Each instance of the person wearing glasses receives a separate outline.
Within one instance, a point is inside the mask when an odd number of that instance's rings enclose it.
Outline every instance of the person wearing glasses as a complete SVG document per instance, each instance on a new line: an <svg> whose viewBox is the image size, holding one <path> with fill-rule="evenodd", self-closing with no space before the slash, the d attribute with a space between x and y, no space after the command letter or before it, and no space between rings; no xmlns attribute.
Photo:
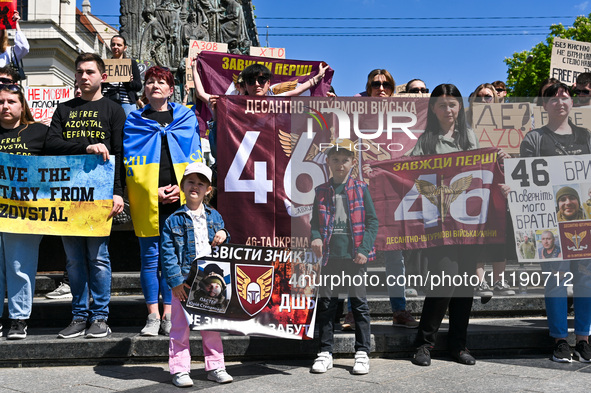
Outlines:
<svg viewBox="0 0 591 393"><path fill-rule="evenodd" d="M8 310L11 323L7 338L11 340L24 339L27 335L27 321L31 314L38 260L39 245L43 236L34 234L0 233L0 240L2 245L0 253L0 304L4 305L4 295L7 290ZM36 123L26 102L22 88L13 82L7 66L0 69L0 146L3 152L11 154L28 155L42 155L48 127L40 123ZM2 326L0 322L0 337L2 334ZM1 317L4 310L0 310Z"/></svg>
<svg viewBox="0 0 591 393"><path fill-rule="evenodd" d="M14 57L16 57L15 61L18 63L25 56L29 53L30 46L27 39L21 30L19 24L20 16L19 12L15 10L12 18L15 23L16 29L14 41L14 46L12 47L8 45L8 31L4 29L0 31L0 67L3 67L12 63Z"/></svg>
<svg viewBox="0 0 591 393"><path fill-rule="evenodd" d="M425 82L420 79L413 79L408 82L407 83L405 87L405 93L416 94L428 94L429 90L426 86Z"/></svg>
<svg viewBox="0 0 591 393"><path fill-rule="evenodd" d="M499 98L499 102L504 102L507 95L506 86L504 82L499 80L497 80L492 83L492 84L496 91L497 95Z"/></svg>
<svg viewBox="0 0 591 393"><path fill-rule="evenodd" d="M390 72L385 69L374 69L368 74L366 86L366 91L354 95L357 97L361 96L372 97L390 97L395 94L396 86L395 81Z"/></svg>
<svg viewBox="0 0 591 393"><path fill-rule="evenodd" d="M324 62L319 65L318 73L305 82L298 85L295 89L286 91L279 94L274 94L270 88L272 75L270 70L266 66L256 63L247 67L239 74L236 88L240 94L255 96L282 96L287 97L300 95L319 83L324 77L329 65ZM208 105L213 115L213 120L209 122L209 139L211 151L214 158L217 157L217 126L215 110L216 101L220 96L210 94L204 91L202 81L197 69L198 54L193 60L192 65L193 78L195 85L195 93L199 99Z"/></svg>
<svg viewBox="0 0 591 393"><path fill-rule="evenodd" d="M578 75L575 83L573 87L573 91L575 96L574 101L574 107L582 107L591 106L591 73L586 72Z"/></svg>

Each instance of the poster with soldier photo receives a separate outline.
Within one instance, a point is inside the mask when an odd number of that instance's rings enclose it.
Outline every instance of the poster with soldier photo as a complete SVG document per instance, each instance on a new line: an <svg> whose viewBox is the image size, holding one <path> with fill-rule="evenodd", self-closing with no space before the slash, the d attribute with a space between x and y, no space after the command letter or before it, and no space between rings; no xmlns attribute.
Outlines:
<svg viewBox="0 0 591 393"><path fill-rule="evenodd" d="M582 259L591 257L591 155L577 155L511 159L505 160L505 182L511 188L507 198L515 230L517 253L520 261L542 261Z"/></svg>
<svg viewBox="0 0 591 393"><path fill-rule="evenodd" d="M186 302L187 306L198 310L202 310L215 313L225 313L228 307L232 292L232 286L230 285L230 263L220 262L199 261L196 265L197 270Z"/></svg>

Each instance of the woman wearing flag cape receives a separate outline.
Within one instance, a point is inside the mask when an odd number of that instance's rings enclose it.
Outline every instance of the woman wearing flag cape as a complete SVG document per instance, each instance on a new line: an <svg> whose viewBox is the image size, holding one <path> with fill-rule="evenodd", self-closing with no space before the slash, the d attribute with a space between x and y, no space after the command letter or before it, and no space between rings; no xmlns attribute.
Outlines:
<svg viewBox="0 0 591 393"><path fill-rule="evenodd" d="M202 160L198 122L193 112L181 105L169 102L174 88L173 74L167 69L159 67L151 67L145 74L145 94L149 101L147 106L130 114L127 119L124 131L124 159L131 214L135 232L139 239L141 258L141 283L149 314L146 325L141 331L142 335L155 336L161 333L167 335L170 329L171 291L160 274L159 258L160 230L167 217L181 206L179 183L185 168L191 162ZM158 312L159 293L164 303L163 313Z"/></svg>

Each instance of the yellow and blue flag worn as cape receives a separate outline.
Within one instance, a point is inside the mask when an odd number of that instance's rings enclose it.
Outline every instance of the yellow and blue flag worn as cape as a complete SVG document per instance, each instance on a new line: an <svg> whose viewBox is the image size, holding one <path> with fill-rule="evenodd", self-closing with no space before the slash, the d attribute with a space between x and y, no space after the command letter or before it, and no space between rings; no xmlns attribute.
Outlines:
<svg viewBox="0 0 591 393"><path fill-rule="evenodd" d="M132 112L128 117L125 124L123 144L124 152L124 160L131 214L136 235L140 237L146 237L159 236L158 191L161 148L162 138L167 138L177 183L180 184L186 166L191 162L202 161L202 155L199 130L197 119L193 112L181 105L174 103L170 103L173 109L173 122L165 127L161 127L156 121L142 117L142 112L151 106L149 105L140 110ZM184 203L183 194L181 202Z"/></svg>

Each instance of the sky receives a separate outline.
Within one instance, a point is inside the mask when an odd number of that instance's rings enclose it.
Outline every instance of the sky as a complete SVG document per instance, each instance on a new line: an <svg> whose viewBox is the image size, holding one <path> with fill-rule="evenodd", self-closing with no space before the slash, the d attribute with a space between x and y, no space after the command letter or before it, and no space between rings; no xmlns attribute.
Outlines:
<svg viewBox="0 0 591 393"><path fill-rule="evenodd" d="M440 83L454 83L466 97L481 83L507 79L507 67L503 61L514 53L528 50L546 38L550 25L560 23L571 27L577 15L588 15L591 11L591 1L510 0L481 1L467 0L448 1L436 0L407 0L403 1L381 0L297 0L253 0L261 46L286 48L286 58L302 60L324 60L334 69L333 86L338 96L350 96L365 90L368 72L376 68L388 69L398 85L415 78L423 79L431 90ZM92 13L117 28L119 21L119 0L91 0ZM80 9L83 0L76 0Z"/></svg>

